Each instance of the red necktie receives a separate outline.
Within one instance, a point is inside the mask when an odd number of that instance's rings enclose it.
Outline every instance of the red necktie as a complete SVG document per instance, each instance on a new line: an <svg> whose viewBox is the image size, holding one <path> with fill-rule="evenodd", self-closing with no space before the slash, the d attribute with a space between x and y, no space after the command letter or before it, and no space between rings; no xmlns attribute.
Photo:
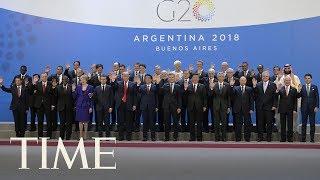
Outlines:
<svg viewBox="0 0 320 180"><path fill-rule="evenodd" d="M127 87L128 89L126 82L124 82L124 90L122 100L124 102L126 102L127 98Z"/></svg>

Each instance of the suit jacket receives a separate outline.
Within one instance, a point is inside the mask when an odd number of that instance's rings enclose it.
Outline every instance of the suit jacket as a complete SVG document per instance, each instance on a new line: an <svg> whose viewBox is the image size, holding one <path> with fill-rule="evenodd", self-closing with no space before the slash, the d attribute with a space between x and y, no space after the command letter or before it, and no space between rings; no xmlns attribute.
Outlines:
<svg viewBox="0 0 320 180"><path fill-rule="evenodd" d="M182 99L182 107L186 107L187 106L188 98L188 91L185 91L184 88L184 79L181 79L177 82L180 86L181 90L182 94L181 93ZM191 80L189 79L188 85L192 84L191 83Z"/></svg>
<svg viewBox="0 0 320 180"><path fill-rule="evenodd" d="M137 106L137 85L134 83L130 81L128 81L127 98L126 107L127 105L127 110L132 111L133 106ZM111 85L114 88L115 92L115 107L118 109L120 107L122 100L122 99L124 95L124 81L114 81L116 82L112 82Z"/></svg>
<svg viewBox="0 0 320 180"><path fill-rule="evenodd" d="M22 80L22 84L25 85L24 82L25 84L25 79L28 79L29 83L28 86L32 84L32 77L26 74L25 74L24 78ZM21 77L21 74L19 74L15 76L14 77L11 84L13 84L11 85L15 84L15 78L20 77Z"/></svg>
<svg viewBox="0 0 320 180"><path fill-rule="evenodd" d="M57 111L61 111L65 110L65 108L69 109L73 109L74 107L74 102L72 92L72 87L69 83L67 86L67 90L62 86L64 85L58 85L55 89L54 93L56 98L54 99L58 102L55 103L53 103L57 105Z"/></svg>
<svg viewBox="0 0 320 180"><path fill-rule="evenodd" d="M57 79L58 84L60 85L62 82L62 80L60 84L59 82L59 79L57 74L54 74L48 77L48 81L52 81L53 78ZM62 74L61 74L62 76L64 75Z"/></svg>
<svg viewBox="0 0 320 180"><path fill-rule="evenodd" d="M65 68L64 75L68 76L68 77L70 80L76 77L77 76L74 70L66 69Z"/></svg>
<svg viewBox="0 0 320 180"><path fill-rule="evenodd" d="M10 106L10 110L14 110L21 109L28 110L29 108L29 101L28 103L29 97L29 91L27 86L26 88L23 84L21 88L21 94L19 98L18 93L18 89L16 85L11 85L10 88L6 88L3 84L1 87L1 89L4 91L8 93L11 93L12 95Z"/></svg>
<svg viewBox="0 0 320 180"><path fill-rule="evenodd" d="M102 86L102 85L96 87L94 93L94 101L96 105L96 110L98 111L102 110L106 110L113 107L114 96L114 92L112 87L111 86L106 84L104 92L103 93Z"/></svg>
<svg viewBox="0 0 320 180"><path fill-rule="evenodd" d="M224 110L222 111L227 111L227 109L231 107L231 97L230 99L231 92L231 88L229 84L224 82L221 90L219 90L219 83L216 83L212 90L211 90L208 92L212 95L213 101L213 108L215 111Z"/></svg>
<svg viewBox="0 0 320 180"><path fill-rule="evenodd" d="M40 108L42 104L47 110L51 110L51 105L54 105L54 94L51 83L48 81L47 80L47 85L45 89L45 91L43 91L42 84L42 82L38 82L38 83L32 86L32 90L34 93L34 107L36 108Z"/></svg>
<svg viewBox="0 0 320 180"><path fill-rule="evenodd" d="M187 108L189 111L195 109L199 111L202 111L203 109L203 107L207 107L207 99L206 97L207 95L205 86L202 84L198 83L197 89L195 93L194 89L193 84L189 84L189 85L186 90L184 90L187 95L188 99L187 100Z"/></svg>
<svg viewBox="0 0 320 180"><path fill-rule="evenodd" d="M301 97L301 111L305 112L309 110L309 111L313 111L315 107L318 107L319 109L319 94L317 86L311 83L310 90L309 96L308 96L306 88L306 85L303 85L301 90L299 94L298 92L298 97Z"/></svg>
<svg viewBox="0 0 320 180"><path fill-rule="evenodd" d="M241 86L235 86L232 91L233 106L233 112L236 113L249 113L251 109L253 112L254 108L254 95L253 90L251 87L247 86L245 86L245 89L244 94L241 90Z"/></svg>
<svg viewBox="0 0 320 180"><path fill-rule="evenodd" d="M252 78L253 80L252 72L253 74L253 72L249 70L246 76L245 76L247 80L246 86L253 87ZM245 73L242 71L238 72L236 72L235 74L235 78L236 76L239 80L242 76L244 76Z"/></svg>
<svg viewBox="0 0 320 180"><path fill-rule="evenodd" d="M206 88L207 94L207 103L208 107L212 107L213 103L212 105L213 99L213 95L209 92L211 91L210 88L210 84L209 80L210 81L209 77L206 77L205 80L205 84L204 84ZM218 82L217 81L216 76L213 80L214 83Z"/></svg>
<svg viewBox="0 0 320 180"><path fill-rule="evenodd" d="M150 91L147 90L147 86L148 85L144 84L139 87L139 91L138 91L140 99L140 110L153 109L158 108L158 89L156 85L152 84L151 83Z"/></svg>
<svg viewBox="0 0 320 180"><path fill-rule="evenodd" d="M171 92L170 85L170 83L167 83L163 85L160 90L160 94L163 94L162 108L166 110L172 109L176 109L180 108L181 110L182 104L182 97L181 95L182 93L180 85L176 83L174 85L173 92Z"/></svg>
<svg viewBox="0 0 320 180"><path fill-rule="evenodd" d="M192 77L192 74L197 74L199 75L199 83L204 84L207 77L208 77L208 73L203 70L200 74L199 74L197 70L195 70L194 73L193 73L192 72L190 77Z"/></svg>
<svg viewBox="0 0 320 180"><path fill-rule="evenodd" d="M298 98L297 94L297 90L291 86L290 87L289 93L287 97L285 86L279 90L278 95L280 99L279 100L278 112L280 113L284 113L288 112L297 111L297 98Z"/></svg>
<svg viewBox="0 0 320 180"><path fill-rule="evenodd" d="M267 110L271 111L272 109L272 107L277 107L278 102L276 90L277 89L276 84L270 81L269 80L267 88L265 93L264 94L263 87L263 82L259 82L255 88L254 87L255 101L255 106L256 110Z"/></svg>

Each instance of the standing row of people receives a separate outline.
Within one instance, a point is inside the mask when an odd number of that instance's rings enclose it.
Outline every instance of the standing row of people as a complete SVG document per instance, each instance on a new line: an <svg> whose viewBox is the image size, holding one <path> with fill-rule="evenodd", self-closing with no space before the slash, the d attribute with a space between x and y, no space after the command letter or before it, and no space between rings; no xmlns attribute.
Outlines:
<svg viewBox="0 0 320 180"><path fill-rule="evenodd" d="M293 142L294 120L298 113L299 106L298 99L301 99L302 129L301 141L306 141L306 125L309 118L311 130L310 135L312 143L314 141L315 125L315 115L319 106L319 99L317 85L311 84L312 74L304 75L305 85L301 85L296 76L292 74L291 65L285 65L282 71L278 66L274 66L274 76L270 77L269 72L264 69L262 64L257 67L257 73L249 69L247 62L243 62L237 72L230 68L226 62L222 63L220 72L216 73L213 65L206 73L203 68L203 61L199 60L195 71L191 65L187 70L181 71L181 61L174 61L175 70L169 72L161 71L160 66L156 66L154 75L147 74L145 64L136 63L133 70L128 70L124 64L115 63L112 72L104 74L102 64L93 65L90 73L85 74L80 67L80 61L74 61L72 71L68 64L64 72L62 66L58 66L55 74L51 74L48 66L40 76L36 74L31 77L26 74L27 70L26 66L21 66L19 74L14 79L9 89L3 85L3 78L0 78L1 89L12 94L12 102L10 108L13 112L17 136L23 136L26 128L26 114L30 109L31 117L31 130L35 130L35 115L38 120L38 136L43 137L43 125L45 116L47 127L47 136L52 138L52 131L56 130L58 126L57 120L59 115L60 123L60 137L64 139L71 139L72 125L76 121L76 129L81 137L87 138L87 132L90 128L94 119L99 136L109 136L116 122L118 126L119 140L131 140L133 131L140 131L140 116L143 120L143 140L148 140L148 131L151 135L151 140L156 141L156 123L160 131L165 131L165 141L170 140L169 132L173 131L173 140L177 141L180 130L190 132L190 141L202 141L202 132L208 132L210 128L209 123L210 116L216 141L227 141L229 118L232 114L236 141L242 141L242 127L245 141L251 141L252 123L252 114L256 111L256 122L258 129L258 141L271 141L273 128L276 121L276 113L280 114L281 141ZM267 139L262 137L266 131Z"/></svg>

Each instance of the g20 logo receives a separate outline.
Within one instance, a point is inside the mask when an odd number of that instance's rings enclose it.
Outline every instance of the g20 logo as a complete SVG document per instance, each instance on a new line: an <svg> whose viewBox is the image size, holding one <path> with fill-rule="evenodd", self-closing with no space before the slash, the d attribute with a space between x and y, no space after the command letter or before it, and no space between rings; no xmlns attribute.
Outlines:
<svg viewBox="0 0 320 180"><path fill-rule="evenodd" d="M192 16L197 20L204 22L212 20L213 17L215 12L215 7L213 1L214 0L196 0L194 4L191 4L190 0L163 0L158 4L157 9L157 15L160 20L164 22L169 22L176 21L183 22L188 21L192 21L192 18L189 16ZM192 13L191 11L192 8Z"/></svg>

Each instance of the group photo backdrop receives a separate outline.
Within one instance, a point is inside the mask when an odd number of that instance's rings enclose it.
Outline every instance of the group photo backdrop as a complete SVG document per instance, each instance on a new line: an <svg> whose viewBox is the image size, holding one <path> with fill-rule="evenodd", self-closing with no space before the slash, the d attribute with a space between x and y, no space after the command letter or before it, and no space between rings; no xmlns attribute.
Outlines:
<svg viewBox="0 0 320 180"><path fill-rule="evenodd" d="M271 0L244 0L235 2L231 0L129 0L116 1L100 0L89 1L81 0L58 1L42 0L25 1L19 0L0 0L0 76L5 79L5 85L9 86L15 74L19 74L19 67L25 64L28 68L28 74L41 73L48 64L51 68L51 73L55 72L56 66L70 64L76 59L80 60L82 69L90 71L90 65L96 63L103 63L105 72L110 72L113 62L120 62L132 68L135 62L146 63L148 73L153 73L154 65L160 65L162 69L173 69L173 61L177 59L181 60L183 69L188 68L189 64L195 64L196 60L202 59L206 71L212 64L219 72L221 61L227 61L232 68L236 69L243 60L248 61L251 69L256 69L257 64L263 64L265 68L271 70L274 65L282 66L288 63L293 66L294 73L298 75L302 83L304 73L312 73L315 85L320 83L319 61L320 53L320 0L285 0L281 1ZM13 117L9 108L11 95L0 91L0 122L13 122Z"/></svg>

